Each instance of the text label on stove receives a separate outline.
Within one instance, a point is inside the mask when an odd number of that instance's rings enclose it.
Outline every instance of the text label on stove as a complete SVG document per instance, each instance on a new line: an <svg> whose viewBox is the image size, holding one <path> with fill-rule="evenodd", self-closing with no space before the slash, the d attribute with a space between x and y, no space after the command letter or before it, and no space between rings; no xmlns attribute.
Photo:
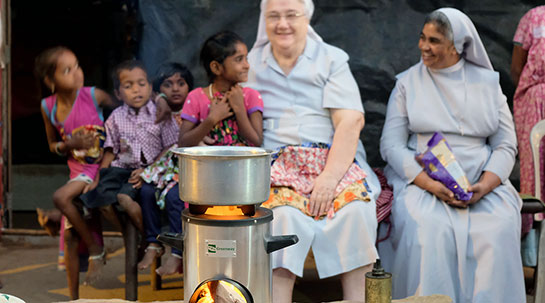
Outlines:
<svg viewBox="0 0 545 303"><path fill-rule="evenodd" d="M205 252L206 256L210 257L231 258L236 257L236 240L214 240L207 239L205 242Z"/></svg>

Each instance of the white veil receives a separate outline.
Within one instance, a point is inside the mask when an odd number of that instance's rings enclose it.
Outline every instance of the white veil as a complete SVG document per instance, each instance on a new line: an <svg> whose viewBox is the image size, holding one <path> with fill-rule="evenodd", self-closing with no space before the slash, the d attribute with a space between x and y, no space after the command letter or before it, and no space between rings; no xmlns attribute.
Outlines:
<svg viewBox="0 0 545 303"><path fill-rule="evenodd" d="M493 70L492 65L482 42L474 25L468 16L456 9L452 8L442 8L437 10L445 15L448 19L452 28L453 34L454 45L457 51L465 60L482 67Z"/></svg>

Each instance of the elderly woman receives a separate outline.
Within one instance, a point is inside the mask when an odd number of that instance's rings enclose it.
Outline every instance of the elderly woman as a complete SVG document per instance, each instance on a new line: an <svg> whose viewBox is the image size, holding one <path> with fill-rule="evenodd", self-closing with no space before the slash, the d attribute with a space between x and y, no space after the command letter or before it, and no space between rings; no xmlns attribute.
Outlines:
<svg viewBox="0 0 545 303"><path fill-rule="evenodd" d="M433 11L426 19L420 35L419 45L421 61L399 75L389 101L381 142L381 154L388 163L385 172L394 189L394 199L391 218L393 228L389 239L378 247L386 269L393 273L393 298L399 298L413 295L446 294L456 302L526 302L520 252L520 209L522 202L508 178L515 162L516 138L511 114L499 84L499 75L493 69L483 45L470 19L460 11L449 7ZM426 145L434 132L442 132L471 183L469 190L474 193L470 201L457 201L450 190L441 183L430 178L415 159L416 155L426 150Z"/></svg>
<svg viewBox="0 0 545 303"><path fill-rule="evenodd" d="M311 0L262 0L257 40L248 57L250 68L247 85L261 92L264 104L264 147L282 151L272 168L272 198L263 205L273 209L274 217L272 224L272 234L296 234L299 238L298 244L273 253L273 284L274 302L290 302L295 278L302 275L304 261L312 247L320 279L340 274L345 299L364 301L364 276L378 257L375 245L377 223L375 201L380 192L379 181L366 162L364 149L358 137L364 125L363 109L357 85L349 69L347 53L323 42L309 24L314 8Z"/></svg>

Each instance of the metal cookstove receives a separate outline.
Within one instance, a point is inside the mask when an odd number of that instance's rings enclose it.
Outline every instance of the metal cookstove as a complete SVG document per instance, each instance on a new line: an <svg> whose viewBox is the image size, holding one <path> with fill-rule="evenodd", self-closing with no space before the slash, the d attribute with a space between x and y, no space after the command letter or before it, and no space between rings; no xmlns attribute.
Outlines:
<svg viewBox="0 0 545 303"><path fill-rule="evenodd" d="M184 302L199 303L265 303L272 302L272 287L271 252L297 243L298 239L296 235L270 236L270 223L273 218L272 211L258 206L268 199L270 190L270 172L271 152L265 149L248 147L203 147L179 148L174 151L178 156L180 171L180 198L189 203L189 208L182 212L183 233L179 234L162 233L158 238L161 242L183 250L184 282Z"/></svg>

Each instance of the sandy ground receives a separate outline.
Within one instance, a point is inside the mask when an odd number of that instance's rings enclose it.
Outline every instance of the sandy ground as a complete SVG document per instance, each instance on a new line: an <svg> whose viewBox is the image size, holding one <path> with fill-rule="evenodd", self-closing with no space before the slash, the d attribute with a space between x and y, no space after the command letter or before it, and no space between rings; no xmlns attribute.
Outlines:
<svg viewBox="0 0 545 303"><path fill-rule="evenodd" d="M3 235L0 244L0 278L4 287L0 289L0 293L10 294L18 297L29 303L60 302L69 301L69 294L66 285L65 272L57 270L58 238L53 238L46 236L23 236ZM103 277L94 287L80 285L80 299L98 299L105 303L104 299L124 299L124 250L121 238L106 238L106 242L109 258L105 267ZM138 279L139 283L138 294L139 301L143 302L162 301L174 301L183 299L183 286L181 274L163 278L163 290L153 291L150 284L150 272L140 272ZM342 300L342 292L339 280L322 281L298 282L294 294L294 299L298 302L312 302L333 301ZM84 273L80 273L80 281L83 281ZM162 257L166 258L167 253Z"/></svg>
<svg viewBox="0 0 545 303"><path fill-rule="evenodd" d="M57 270L58 239L46 236L22 236L4 235L0 241L0 280L3 284L0 293L13 295L22 299L28 303L63 302L70 301L68 290L66 284L65 272ZM94 286L88 286L80 285L80 299L77 303L92 302L124 302L124 251L122 239L115 237L107 237L105 241L109 256L102 279ZM147 271L139 273L138 302L170 301L182 303L183 295L183 284L181 275L174 275L163 279L163 289L156 291L152 290L150 280L151 274ZM342 298L342 291L338 278L324 281L297 281L294 293L294 301L299 303L310 302L340 302ZM422 300L402 300L393 302L447 302L444 298L436 297L426 301ZM84 273L80 273L80 281L83 281ZM528 297L528 303L532 303L534 298Z"/></svg>

